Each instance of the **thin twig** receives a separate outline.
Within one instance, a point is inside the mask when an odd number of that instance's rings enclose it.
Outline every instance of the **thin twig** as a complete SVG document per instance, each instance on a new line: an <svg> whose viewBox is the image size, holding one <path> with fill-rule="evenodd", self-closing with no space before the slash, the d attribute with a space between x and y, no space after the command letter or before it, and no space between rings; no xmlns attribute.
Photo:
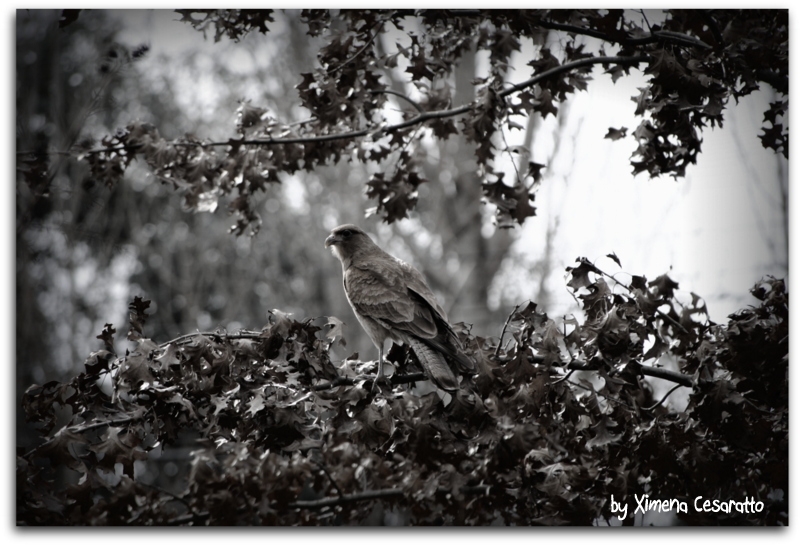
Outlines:
<svg viewBox="0 0 800 545"><path fill-rule="evenodd" d="M667 314L660 310L656 309L656 313L665 320L682 331L684 333L688 334L689 332L685 327ZM629 286L624 283L617 280L614 276L607 273L600 269L595 265L591 262L591 266L597 271L604 276L614 281L616 284L621 286L626 289L629 293L633 294L633 289Z"/></svg>
<svg viewBox="0 0 800 545"><path fill-rule="evenodd" d="M505 146L505 150L511 160L512 165L515 171L517 183L522 183L522 178L521 180L519 169L514 158L510 149L505 135L505 131L501 130L500 132L503 142Z"/></svg>
<svg viewBox="0 0 800 545"><path fill-rule="evenodd" d="M375 32L359 50L350 57L337 66L330 68L326 71L328 75L340 70L359 56L373 43L375 39L380 33L383 26L395 12L393 12L388 16L383 18L376 22L370 29L370 32L376 26L380 27Z"/></svg>
<svg viewBox="0 0 800 545"><path fill-rule="evenodd" d="M37 451L49 445L55 441L59 434L65 431L72 433L83 433L104 426L111 426L133 422L143 418L148 411L144 411L140 414L115 420L107 420L94 422L90 424L81 424L73 426L67 426L63 427L52 437L23 455L26 458L32 455Z"/></svg>
<svg viewBox="0 0 800 545"><path fill-rule="evenodd" d="M229 340L234 339L242 339L259 340L264 339L259 332L242 332L234 334L226 334L214 332L202 332L199 331L191 333L185 334L166 342L159 344L159 348L164 348L171 344L180 344L194 337L202 336L215 337L218 339L225 339Z"/></svg>
<svg viewBox="0 0 800 545"><path fill-rule="evenodd" d="M577 369L571 369L566 375L551 383L552 385L556 385L564 381L568 380L571 376L576 370Z"/></svg>
<svg viewBox="0 0 800 545"><path fill-rule="evenodd" d="M325 466L325 465L320 462L316 462L318 467L327 477L337 492L340 498L346 496L341 489L338 484L333 478Z"/></svg>
<svg viewBox="0 0 800 545"><path fill-rule="evenodd" d="M649 31L651 32L651 37L653 33L652 28L650 24L646 14L644 10L639 8L639 12L643 18L647 26Z"/></svg>
<svg viewBox="0 0 800 545"><path fill-rule="evenodd" d="M75 426L68 428L68 431L77 433L81 433L107 425L112 426L130 423L143 418L146 412L145 410L141 415L136 415L115 420L100 421L89 424L84 424Z"/></svg>
<svg viewBox="0 0 800 545"><path fill-rule="evenodd" d="M550 69L529 79L504 90L498 94L499 97L504 98L513 93L538 83L552 76L571 71L575 69L596 64L638 64L652 61L650 55L641 55L628 57L612 56L594 57L582 59L561 65Z"/></svg>
<svg viewBox="0 0 800 545"><path fill-rule="evenodd" d="M418 103L407 96L399 92L389 89L382 90L373 90L369 93L376 94L388 94L396 96L406 101L416 108L416 110L421 113L424 113L425 111Z"/></svg>
<svg viewBox="0 0 800 545"><path fill-rule="evenodd" d="M664 395L660 401L649 407L641 408L645 411L651 411L663 404L666 399L675 391L683 385L677 384L672 388Z"/></svg>
<svg viewBox="0 0 800 545"><path fill-rule="evenodd" d="M521 304L517 304L514 309L508 316L501 332L501 335L494 353L494 356L496 359L499 355L499 351L502 345L503 339L506 331L511 319L517 312Z"/></svg>
<svg viewBox="0 0 800 545"><path fill-rule="evenodd" d="M621 400L604 394L594 389L573 381L567 381L568 383L574 385L572 386L578 387L591 392L602 397L608 401L621 405L631 410L633 409L628 404Z"/></svg>

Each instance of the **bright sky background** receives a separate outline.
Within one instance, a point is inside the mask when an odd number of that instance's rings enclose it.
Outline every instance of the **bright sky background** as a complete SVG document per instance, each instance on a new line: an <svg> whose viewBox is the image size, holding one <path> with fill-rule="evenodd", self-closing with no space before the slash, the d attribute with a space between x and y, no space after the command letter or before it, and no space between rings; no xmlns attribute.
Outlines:
<svg viewBox="0 0 800 545"><path fill-rule="evenodd" d="M556 264L561 270L582 255L610 274L620 269L605 255L614 251L622 263L622 271L646 275L649 280L666 272L685 289L705 297L712 319L719 321L751 301L747 291L765 274L786 277L784 242L779 203L779 160L787 170L787 163L762 147L757 135L769 98L763 93L749 97L726 112L725 128L703 132L704 145L697 164L688 168L686 178L675 181L669 177L650 179L645 173L633 178L629 159L636 146L632 136L618 141L602 139L610 127L627 127L629 135L640 123L633 115L635 104L630 100L645 81L639 77L622 78L615 84L597 72L588 93L579 93L571 105L559 151L551 160L552 140L544 130L534 137L533 160L551 165L537 197L541 216L527 221L517 249L535 255L543 251L545 227L559 217L560 224L555 240ZM556 124L551 117L544 126Z"/></svg>

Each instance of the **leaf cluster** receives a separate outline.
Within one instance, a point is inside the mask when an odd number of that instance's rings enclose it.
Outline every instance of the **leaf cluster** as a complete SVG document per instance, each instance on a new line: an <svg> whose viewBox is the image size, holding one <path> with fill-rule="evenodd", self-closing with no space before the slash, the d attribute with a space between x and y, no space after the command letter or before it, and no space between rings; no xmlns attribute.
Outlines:
<svg viewBox="0 0 800 545"><path fill-rule="evenodd" d="M220 143L191 137L170 141L159 138L156 130L133 124L114 137L103 139L101 147L79 154L90 164L95 182L116 185L133 158L145 160L159 179L184 192L189 210L213 211L220 196L231 195L230 211L238 216L234 233L257 232L260 221L252 200L283 175L345 160L359 160L379 174L367 182L367 194L376 204L372 209L390 223L403 218L416 206L418 185L425 182L408 156L423 135L443 140L460 133L474 145L485 202L495 205L498 226L511 227L534 215L535 177L526 171L507 181L496 165L498 154L508 150L498 142L503 131L522 127L514 118L558 115L559 106L577 92L587 89L597 64L614 81L630 73L632 67L642 68L648 82L633 99L640 124L632 131L610 128L610 139L634 139L637 145L631 160L633 172L682 177L701 151L703 129L722 126L728 101L746 96L766 83L783 96L765 114L762 145L788 155L788 10L668 10L651 25L646 14L615 10L305 10L295 14L319 43L316 69L298 75L297 98L305 119L296 123L256 106L242 105L235 135ZM274 17L270 10L179 10L182 20L205 33L213 27L215 40L225 37L238 41L250 32L268 33ZM486 52L490 60L488 76L474 79L474 101L454 106L453 74L465 56L474 52ZM521 53L523 42L533 44L529 79L511 85L507 78L512 55ZM25 180L34 184L42 169L33 164L25 166ZM391 73L402 73L404 89L393 89Z"/></svg>
<svg viewBox="0 0 800 545"><path fill-rule="evenodd" d="M592 525L611 520L610 497L631 503L635 494L690 502L696 497L742 501L748 496L766 505L760 513L680 513L682 523L775 525L788 523L788 296L783 281L767 278L752 289L759 305L733 314L726 325L709 322L702 299L680 302L677 283L665 275L650 281L639 275L622 284L584 258L568 270L568 287L581 305L581 313L557 323L531 303L514 309L498 338L473 336L465 323L455 327L480 371L461 377L462 388L453 396L423 387L427 381L406 349L396 346L387 356L396 369L389 386L372 395L373 362L331 360L331 348L343 345L343 323L337 319L299 321L276 310L262 331L193 333L159 344L145 336L148 303L138 298L132 301L129 337L137 346L123 355L115 353L111 324L98 337L105 347L86 358L85 371L66 382L30 386L23 399L24 411L44 437L33 449L17 449L17 524L117 525L347 525L383 523L425 525ZM184 453L184 472L167 488L154 484L147 470L169 452ZM674 383L674 389L657 400L649 376ZM676 388L689 393L686 408L668 401ZM661 367L668 361L677 362L677 371Z"/></svg>

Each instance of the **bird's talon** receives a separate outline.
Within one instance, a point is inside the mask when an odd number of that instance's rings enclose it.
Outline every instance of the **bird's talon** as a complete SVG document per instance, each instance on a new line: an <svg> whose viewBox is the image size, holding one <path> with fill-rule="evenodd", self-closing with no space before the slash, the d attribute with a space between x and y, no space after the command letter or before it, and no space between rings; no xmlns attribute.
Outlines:
<svg viewBox="0 0 800 545"><path fill-rule="evenodd" d="M373 394L380 390L379 382L384 381L385 381L385 377L382 377L376 376L372 383L371 392Z"/></svg>

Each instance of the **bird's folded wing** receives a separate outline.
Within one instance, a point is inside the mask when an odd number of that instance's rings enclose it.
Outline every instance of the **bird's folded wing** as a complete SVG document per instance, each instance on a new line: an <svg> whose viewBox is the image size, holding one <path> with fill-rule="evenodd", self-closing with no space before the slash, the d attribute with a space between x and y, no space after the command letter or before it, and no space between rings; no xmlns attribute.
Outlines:
<svg viewBox="0 0 800 545"><path fill-rule="evenodd" d="M445 322L447 322L447 315L436 299L436 297L428 286L424 278L420 272L403 261L398 260L399 269L402 273L404 280L405 286L423 299L426 304Z"/></svg>
<svg viewBox="0 0 800 545"><path fill-rule="evenodd" d="M405 341L417 337L423 344L455 359L465 371L474 371L474 364L463 352L458 338L452 330L436 300L419 273L402 262L392 260L347 268L344 281L346 293L355 312L379 324L390 332L395 339Z"/></svg>
<svg viewBox="0 0 800 545"><path fill-rule="evenodd" d="M413 298L406 287L403 276L398 274L397 270L381 270L380 274L368 269L351 267L345 272L345 290L354 310L361 315L377 321L387 329L427 338L437 336L437 326L435 318L430 309Z"/></svg>

